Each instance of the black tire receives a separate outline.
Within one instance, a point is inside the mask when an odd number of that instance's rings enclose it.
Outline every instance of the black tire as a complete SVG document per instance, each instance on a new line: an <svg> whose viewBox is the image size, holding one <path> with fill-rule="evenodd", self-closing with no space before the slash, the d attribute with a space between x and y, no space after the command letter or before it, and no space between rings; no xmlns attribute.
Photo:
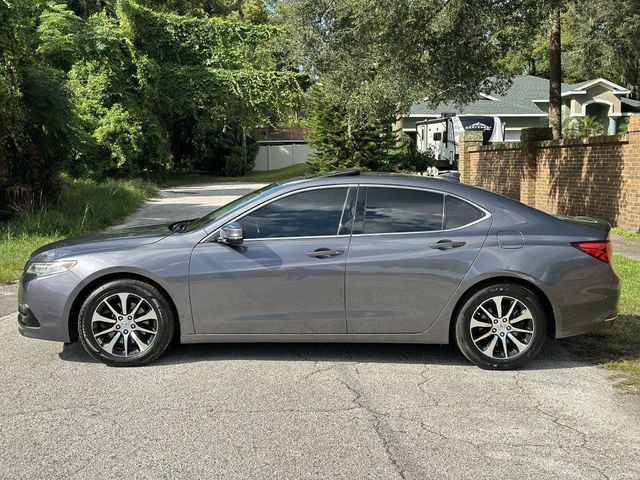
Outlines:
<svg viewBox="0 0 640 480"><path fill-rule="evenodd" d="M455 337L457 345L466 358L481 368L496 370L510 370L522 367L539 353L545 341L547 328L547 320L543 306L535 294L521 285L505 283L488 286L476 292L468 298L458 313L455 326ZM516 300L513 313L505 320L509 312L502 311L502 318L498 318L497 304L499 297L507 297L501 301L501 310L510 310L512 298ZM493 324L491 328L482 326L474 326L472 335L471 321L473 314L482 325ZM514 327L523 330L531 329L533 333L513 332ZM527 346L521 351L512 338ZM532 316L531 320L518 320L516 319ZM491 352L490 354L482 353L481 348ZM528 309L531 315L521 315ZM494 337L498 340L491 348ZM487 313L479 307L486 307ZM508 350L505 358L504 348ZM497 306L492 311L491 305ZM480 340L484 335L488 338ZM504 358L494 358L500 355ZM512 324L512 320L517 320Z"/></svg>
<svg viewBox="0 0 640 480"><path fill-rule="evenodd" d="M122 279L108 282L98 287L87 296L79 312L78 321L79 339L84 348L93 358L110 366L140 366L152 362L165 352L174 335L176 321L172 306L166 296L155 287L142 281L130 279ZM122 308L122 303L135 304L141 299L147 301L142 308L151 313L150 317L157 317L151 320L145 320L139 316L140 325L135 325L135 319L126 325L133 326L120 325L115 319L115 314L109 314L104 302L108 299L115 304L116 308ZM94 324L92 317L100 305L105 317L109 316L109 322L97 324L104 329L110 328L111 316L119 331L100 336L101 345L94 335ZM117 353L109 353L106 349L102 338L113 339L119 332L120 337L110 349ZM125 301L113 300L116 295L123 292L130 295L131 301L127 296ZM129 348L134 351L128 356L123 356L125 339ZM142 333L141 327L149 331L155 330L155 336L148 333ZM125 337L124 333L129 331L121 328L131 328L131 334ZM121 344L122 350L120 355L116 349ZM143 350L144 341L148 341L148 347ZM131 338L136 327L136 339Z"/></svg>

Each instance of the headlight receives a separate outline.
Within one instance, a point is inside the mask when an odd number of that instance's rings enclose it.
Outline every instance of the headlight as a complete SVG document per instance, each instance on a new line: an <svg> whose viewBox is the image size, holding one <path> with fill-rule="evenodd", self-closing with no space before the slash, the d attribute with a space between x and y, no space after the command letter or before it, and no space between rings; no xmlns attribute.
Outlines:
<svg viewBox="0 0 640 480"><path fill-rule="evenodd" d="M77 262L73 260L67 261L38 262L36 262L31 264L27 270L27 274L32 274L38 276L46 276L55 274L63 272L68 270L72 268Z"/></svg>

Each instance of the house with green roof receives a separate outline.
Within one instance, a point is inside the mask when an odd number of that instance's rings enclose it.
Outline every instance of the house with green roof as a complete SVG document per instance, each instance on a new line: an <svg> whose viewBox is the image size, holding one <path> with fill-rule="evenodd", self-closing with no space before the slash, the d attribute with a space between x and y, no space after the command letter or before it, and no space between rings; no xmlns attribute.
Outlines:
<svg viewBox="0 0 640 480"><path fill-rule="evenodd" d="M452 104L441 104L434 108L430 107L426 100L413 104L408 114L399 119L397 128L415 138L417 122L452 115L477 115L496 116L500 118L505 128L505 141L519 141L522 128L548 126L549 80L531 75L519 75L514 78L511 86L505 93L492 95L480 94L475 102L458 107ZM572 84L562 84L563 111L574 118L593 116L599 119L609 134L617 134L625 117L640 112L640 101L628 98L631 92L626 88L602 78Z"/></svg>

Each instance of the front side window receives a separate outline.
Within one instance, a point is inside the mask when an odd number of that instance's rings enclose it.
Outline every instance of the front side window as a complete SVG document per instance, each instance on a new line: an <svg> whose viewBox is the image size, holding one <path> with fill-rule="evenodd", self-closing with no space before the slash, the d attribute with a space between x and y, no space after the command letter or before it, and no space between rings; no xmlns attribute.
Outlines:
<svg viewBox="0 0 640 480"><path fill-rule="evenodd" d="M337 235L339 229L347 194L347 187L310 190L290 195L270 203L243 217L238 221L243 227L244 239L254 239L292 237L323 236Z"/></svg>
<svg viewBox="0 0 640 480"><path fill-rule="evenodd" d="M367 191L363 232L367 234L378 233L394 233L431 231L443 229L443 194L419 190L395 188L369 187Z"/></svg>

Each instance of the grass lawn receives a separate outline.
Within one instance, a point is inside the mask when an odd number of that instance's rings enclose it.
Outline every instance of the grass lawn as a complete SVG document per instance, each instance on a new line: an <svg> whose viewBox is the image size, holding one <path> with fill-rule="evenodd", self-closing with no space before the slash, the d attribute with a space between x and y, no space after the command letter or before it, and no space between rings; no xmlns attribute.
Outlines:
<svg viewBox="0 0 640 480"><path fill-rule="evenodd" d="M640 262L616 255L614 259L614 266L622 281L622 291L620 301L620 315L612 327L606 327L591 333L566 340L567 345L575 348L583 356L619 374L623 384L640 394Z"/></svg>
<svg viewBox="0 0 640 480"><path fill-rule="evenodd" d="M32 211L21 211L6 224L0 224L0 284L17 280L31 252L43 245L63 238L100 230L121 220L144 203L146 199L155 193L156 187L151 183L140 181L110 180L99 183L77 180L67 180L57 201L52 205Z"/></svg>
<svg viewBox="0 0 640 480"><path fill-rule="evenodd" d="M297 177L301 177L310 174L310 168L308 164L298 164L290 167L264 172L253 172L241 177L217 177L209 175L194 173L178 173L172 174L165 180L159 183L161 187L169 187L183 185L193 185L206 183L223 182L245 182L268 183L284 181Z"/></svg>
<svg viewBox="0 0 640 480"><path fill-rule="evenodd" d="M637 233L632 231L626 230L616 227L611 229L611 233L617 235L632 238L640 239L640 233Z"/></svg>

